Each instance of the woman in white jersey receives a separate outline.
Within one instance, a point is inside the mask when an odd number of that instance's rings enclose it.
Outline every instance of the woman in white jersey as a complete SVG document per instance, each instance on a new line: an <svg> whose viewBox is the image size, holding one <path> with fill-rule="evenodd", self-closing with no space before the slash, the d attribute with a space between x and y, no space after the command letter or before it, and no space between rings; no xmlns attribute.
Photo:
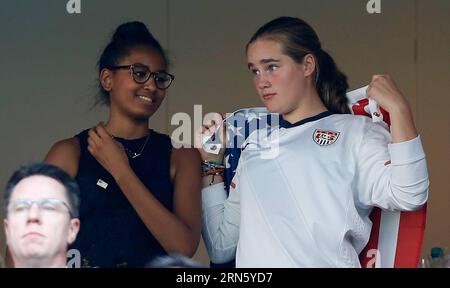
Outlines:
<svg viewBox="0 0 450 288"><path fill-rule="evenodd" d="M282 16L262 26L252 37L246 47L249 69L252 73L255 87L266 108L271 112L280 114L280 125L268 135L264 133L250 135L246 142L228 196L225 191L221 175L223 158L222 151L217 155L207 153L200 149L204 163L204 187L202 194L204 228L203 235L211 260L216 263L223 263L236 258L236 267L360 267L358 255L367 243L372 226L369 216L371 208L375 206L390 210L416 210L427 201L429 184L425 156L408 103L389 75L374 75L365 95L373 99L389 113L391 122L390 131L384 125L373 123L369 117L350 115L345 94L348 87L345 75L339 71L333 59L324 51L314 29L301 19ZM277 153L268 154L275 146Z"/></svg>

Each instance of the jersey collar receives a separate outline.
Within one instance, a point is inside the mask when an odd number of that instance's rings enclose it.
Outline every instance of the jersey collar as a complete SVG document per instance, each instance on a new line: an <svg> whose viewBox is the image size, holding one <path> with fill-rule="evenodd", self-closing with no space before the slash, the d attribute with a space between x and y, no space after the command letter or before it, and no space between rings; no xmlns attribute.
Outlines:
<svg viewBox="0 0 450 288"><path fill-rule="evenodd" d="M323 118L327 117L334 114L335 113L333 113L329 111L324 111L314 116L306 118L294 123L291 123L283 119L283 118L280 114L279 119L280 127L283 128L291 128L299 126L309 122L316 121Z"/></svg>

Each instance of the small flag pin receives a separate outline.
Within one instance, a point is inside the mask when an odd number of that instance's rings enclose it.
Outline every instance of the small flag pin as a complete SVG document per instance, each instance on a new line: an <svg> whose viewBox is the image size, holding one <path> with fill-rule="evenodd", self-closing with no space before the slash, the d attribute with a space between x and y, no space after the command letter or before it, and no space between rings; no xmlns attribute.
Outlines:
<svg viewBox="0 0 450 288"><path fill-rule="evenodd" d="M106 189L108 185L108 183L107 183L101 179L98 179L97 184L99 186L103 188L104 189Z"/></svg>

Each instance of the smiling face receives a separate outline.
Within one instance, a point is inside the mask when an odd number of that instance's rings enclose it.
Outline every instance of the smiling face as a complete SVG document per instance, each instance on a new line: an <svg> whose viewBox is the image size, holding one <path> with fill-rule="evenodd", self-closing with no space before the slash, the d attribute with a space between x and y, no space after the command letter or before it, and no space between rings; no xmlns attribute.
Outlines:
<svg viewBox="0 0 450 288"><path fill-rule="evenodd" d="M65 265L67 246L75 240L79 227L79 219L71 219L68 207L62 204L63 202L68 204L65 187L57 181L49 177L40 175L35 175L22 180L13 188L8 208L7 217L4 221L4 225L7 239L7 243L14 261L17 267L32 267L37 266L52 267L57 261ZM44 199L52 199L52 203L45 205L39 204ZM27 206L19 203L28 202L33 204Z"/></svg>
<svg viewBox="0 0 450 288"><path fill-rule="evenodd" d="M118 113L134 119L146 120L154 114L161 104L165 96L165 90L157 88L153 77L150 77L145 83L141 84L135 82L129 69L120 69L112 71L108 69L104 69L100 76L103 88L109 92L110 98L110 105L112 113ZM120 60L117 66L129 65L133 64L136 66L146 66L152 72L166 71L166 64L159 52L147 47L139 47L130 50L129 54ZM135 70L136 73L140 72Z"/></svg>
<svg viewBox="0 0 450 288"><path fill-rule="evenodd" d="M253 79L255 87L262 101L269 111L273 113L279 113L283 115L291 113L298 109L301 101L301 95L304 94L306 87L306 79L303 65L295 62L292 58L282 53L282 45L276 41L265 39L259 39L249 45L247 52L249 70L253 73Z"/></svg>

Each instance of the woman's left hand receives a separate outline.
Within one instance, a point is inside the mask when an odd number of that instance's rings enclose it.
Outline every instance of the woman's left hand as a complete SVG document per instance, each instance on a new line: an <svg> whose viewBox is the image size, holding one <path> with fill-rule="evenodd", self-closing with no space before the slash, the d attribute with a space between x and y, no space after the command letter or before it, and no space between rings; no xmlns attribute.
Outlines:
<svg viewBox="0 0 450 288"><path fill-rule="evenodd" d="M374 75L370 84L366 92L366 97L373 99L385 110L390 113L394 113L397 111L402 111L409 108L409 104L401 92L397 87L391 76L387 75Z"/></svg>
<svg viewBox="0 0 450 288"><path fill-rule="evenodd" d="M88 145L88 150L95 158L113 177L117 177L122 172L130 167L128 158L124 148L122 144L116 141L106 130L102 122L101 122L96 126L89 130Z"/></svg>
<svg viewBox="0 0 450 288"><path fill-rule="evenodd" d="M392 143L398 143L410 140L418 136L414 123L412 112L406 99L397 87L392 78L388 75L374 75L366 93L366 96L373 99L385 110L389 113L390 120L391 124L390 128L392 139Z"/></svg>

